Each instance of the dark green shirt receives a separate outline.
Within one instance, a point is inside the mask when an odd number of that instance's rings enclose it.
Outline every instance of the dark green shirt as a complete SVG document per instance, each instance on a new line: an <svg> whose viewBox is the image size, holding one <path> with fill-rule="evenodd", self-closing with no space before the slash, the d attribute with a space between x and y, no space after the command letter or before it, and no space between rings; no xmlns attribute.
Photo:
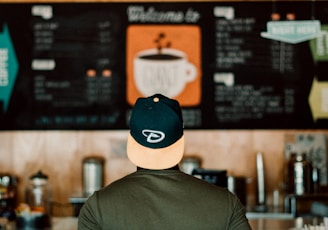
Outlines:
<svg viewBox="0 0 328 230"><path fill-rule="evenodd" d="M247 230L251 229L246 218L244 207L236 196L231 193L226 189L208 183L202 180L173 169L167 170L152 170L138 169L136 172L116 181L99 191L94 193L86 202L83 206L80 212L78 226L79 230L160 230L164 229L173 230L191 230L195 229L200 230L214 229L219 230Z"/></svg>

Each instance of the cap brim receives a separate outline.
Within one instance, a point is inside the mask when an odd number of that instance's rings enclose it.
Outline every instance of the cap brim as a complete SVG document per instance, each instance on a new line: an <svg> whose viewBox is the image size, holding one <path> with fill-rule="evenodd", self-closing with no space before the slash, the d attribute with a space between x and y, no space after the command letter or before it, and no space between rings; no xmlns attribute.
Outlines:
<svg viewBox="0 0 328 230"><path fill-rule="evenodd" d="M178 140L173 144L167 147L163 148L155 149L146 147L141 145L129 134L127 142L127 155L130 161L136 165L142 168L149 169L153 169L157 170L170 168L178 164L181 160L183 156L184 150L185 140L184 135Z"/></svg>

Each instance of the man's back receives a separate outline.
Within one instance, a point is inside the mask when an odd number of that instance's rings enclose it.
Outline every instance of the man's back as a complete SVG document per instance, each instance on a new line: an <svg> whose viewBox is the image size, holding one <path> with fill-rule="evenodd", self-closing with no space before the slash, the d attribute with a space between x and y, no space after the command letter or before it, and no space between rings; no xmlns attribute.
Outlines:
<svg viewBox="0 0 328 230"><path fill-rule="evenodd" d="M251 229L245 216L245 210L236 196L224 189L173 169L165 170L149 170L139 169L138 171L123 178L113 183L102 190L95 193L81 210L79 220L79 230L92 229L110 229L119 230L138 229L147 230L168 229L172 230L177 229L181 230L200 229L221 229L246 230Z"/></svg>

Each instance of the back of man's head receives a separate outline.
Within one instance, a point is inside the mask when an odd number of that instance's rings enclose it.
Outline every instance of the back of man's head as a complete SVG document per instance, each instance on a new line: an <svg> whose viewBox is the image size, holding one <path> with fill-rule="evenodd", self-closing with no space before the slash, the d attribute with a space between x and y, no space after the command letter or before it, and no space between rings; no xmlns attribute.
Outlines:
<svg viewBox="0 0 328 230"><path fill-rule="evenodd" d="M160 94L156 94L146 98L138 98L132 110L130 120L130 132L127 144L127 154L130 161L139 167L149 169L153 169L157 170L170 168L178 164L183 156L184 148L184 144L183 123L181 110L178 101L166 97Z"/></svg>

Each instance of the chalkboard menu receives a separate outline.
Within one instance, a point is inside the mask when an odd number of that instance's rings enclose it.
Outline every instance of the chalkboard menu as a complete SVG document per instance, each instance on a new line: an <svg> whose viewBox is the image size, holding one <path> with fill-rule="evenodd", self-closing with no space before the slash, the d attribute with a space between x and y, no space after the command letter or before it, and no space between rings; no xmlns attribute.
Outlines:
<svg viewBox="0 0 328 230"><path fill-rule="evenodd" d="M189 2L163 3L158 2L98 3L0 3L0 130L106 130L127 129L130 110L138 97L146 97L158 92L181 102L185 129L328 129L328 2L324 1L221 2Z"/></svg>

